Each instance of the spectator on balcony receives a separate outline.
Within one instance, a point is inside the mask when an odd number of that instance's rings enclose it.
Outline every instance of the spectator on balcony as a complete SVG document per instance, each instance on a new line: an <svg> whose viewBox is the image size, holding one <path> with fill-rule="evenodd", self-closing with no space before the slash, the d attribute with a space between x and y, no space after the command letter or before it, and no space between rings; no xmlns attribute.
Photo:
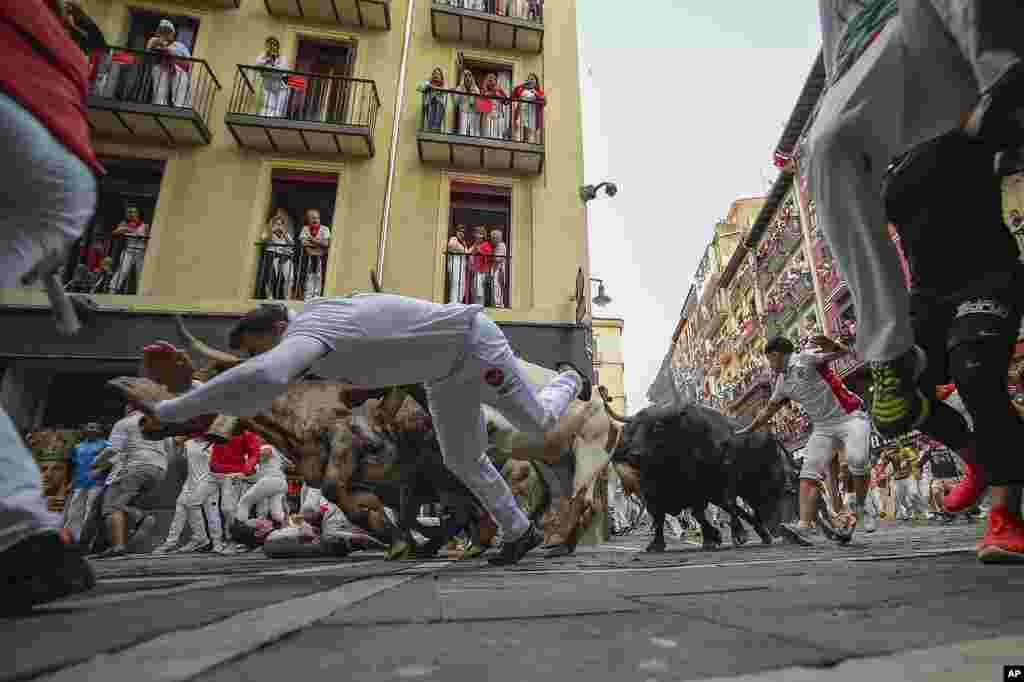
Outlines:
<svg viewBox="0 0 1024 682"><path fill-rule="evenodd" d="M118 294L128 293L129 284L134 273L137 286L140 277L144 261L149 225L144 222L138 207L129 204L126 208L126 218L113 231L112 236L123 240L124 244L120 256L118 268L111 283L112 292Z"/></svg>
<svg viewBox="0 0 1024 682"><path fill-rule="evenodd" d="M162 53L161 59L150 68L153 86L152 104L180 107L190 106L191 99L190 78L191 62L186 60L191 59L191 53L185 45L175 39L177 29L168 19L162 19L159 24L155 35L150 38L146 45L146 50Z"/></svg>
<svg viewBox="0 0 1024 682"><path fill-rule="evenodd" d="M320 212L316 209L307 209L306 214L306 222L300 234L300 239L303 249L303 259L302 270L305 274L305 281L304 300L309 300L323 295L324 282L323 278L331 236L330 227L321 224Z"/></svg>
<svg viewBox="0 0 1024 682"><path fill-rule="evenodd" d="M278 208L268 222L264 238L265 257L263 270L265 278L261 288L267 298L281 300L287 300L291 298L294 287L294 262L295 250L291 216L282 208Z"/></svg>
<svg viewBox="0 0 1024 682"><path fill-rule="evenodd" d="M477 98L477 108L480 113L481 119L480 123L482 135L489 138L502 139L507 138L509 117L507 95L505 91L499 86L497 74L491 73L485 79L482 91L483 97Z"/></svg>
<svg viewBox="0 0 1024 682"><path fill-rule="evenodd" d="M493 296L493 306L501 308L509 307L509 274L508 251L507 246L504 242L501 230L493 229L490 235L490 242L493 248L494 259L492 284Z"/></svg>
<svg viewBox="0 0 1024 682"><path fill-rule="evenodd" d="M417 86L417 90L424 94L423 105L424 128L429 131L443 132L445 127L447 93L445 91L445 79L441 67L434 67L430 80L424 82Z"/></svg>
<svg viewBox="0 0 1024 682"><path fill-rule="evenodd" d="M468 267L468 250L464 225L457 225L453 236L448 240L446 251L446 257L448 277L448 303L466 303L468 287L467 283Z"/></svg>
<svg viewBox="0 0 1024 682"><path fill-rule="evenodd" d="M459 94L455 95L458 121L458 134L476 137L480 136L480 112L477 107L480 91L473 73L467 69L462 73L462 79L457 89Z"/></svg>
<svg viewBox="0 0 1024 682"><path fill-rule="evenodd" d="M543 120L544 92L540 85L539 77L535 73L531 73L527 78L526 82L517 86L513 91L512 97L515 101L513 105L513 125L518 131L517 140L521 142L540 143L540 132L543 128Z"/></svg>
<svg viewBox="0 0 1024 682"><path fill-rule="evenodd" d="M71 37L82 50L90 59L90 80L96 69L97 60L92 57L99 57L97 53L107 48L107 43L104 35L95 22L83 9L78 2L66 1L65 5L66 9L65 24Z"/></svg>
<svg viewBox="0 0 1024 682"><path fill-rule="evenodd" d="M477 225L474 229L474 240L468 251L470 256L471 290L471 302L475 304L486 305L488 290L491 286L493 279L492 273L493 267L493 247L486 237L486 227Z"/></svg>
<svg viewBox="0 0 1024 682"><path fill-rule="evenodd" d="M256 65L268 69L258 73L262 88L260 116L277 118L285 116L290 90L287 85L287 75L274 71L289 71L290 67L287 61L280 53L280 43L276 37L271 36L266 39L265 50L256 60Z"/></svg>

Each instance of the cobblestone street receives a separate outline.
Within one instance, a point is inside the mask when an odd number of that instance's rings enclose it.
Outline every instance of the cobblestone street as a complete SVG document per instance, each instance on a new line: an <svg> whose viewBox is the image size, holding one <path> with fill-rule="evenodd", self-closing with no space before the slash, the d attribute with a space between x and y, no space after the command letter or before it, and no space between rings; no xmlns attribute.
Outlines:
<svg viewBox="0 0 1024 682"><path fill-rule="evenodd" d="M93 594L44 607L31 617L4 620L0 628L16 655L4 664L3 679L281 680L282 676L326 673L361 680L419 679L444 680L484 677L491 680L701 679L812 665L818 675L843 671L842 661L1024 634L1024 620L1012 606L1024 592L1024 575L1015 567L981 566L972 554L981 526L958 524L884 525L874 536L860 536L850 547L749 546L704 553L691 542L669 539L670 551L660 555L641 552L649 537L640 533L554 561L532 555L514 568L498 569L477 561L385 562L380 554L358 554L346 560L274 561L258 553L236 556L133 557L95 562L101 583ZM1019 658L1019 642L1010 642L993 655ZM973 679L996 679L995 663L988 663L991 675Z"/></svg>

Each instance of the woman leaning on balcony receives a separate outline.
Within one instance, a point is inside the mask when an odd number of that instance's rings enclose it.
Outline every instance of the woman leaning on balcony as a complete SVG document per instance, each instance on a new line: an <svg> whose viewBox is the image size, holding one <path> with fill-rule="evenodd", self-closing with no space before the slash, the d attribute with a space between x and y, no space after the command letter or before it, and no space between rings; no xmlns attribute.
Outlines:
<svg viewBox="0 0 1024 682"><path fill-rule="evenodd" d="M258 73L259 81L262 85L260 116L276 118L283 117L286 109L290 90L287 85L287 75L267 70ZM280 43L276 37L271 36L266 39L265 50L256 60L257 66L278 71L290 71L288 61L280 54Z"/></svg>

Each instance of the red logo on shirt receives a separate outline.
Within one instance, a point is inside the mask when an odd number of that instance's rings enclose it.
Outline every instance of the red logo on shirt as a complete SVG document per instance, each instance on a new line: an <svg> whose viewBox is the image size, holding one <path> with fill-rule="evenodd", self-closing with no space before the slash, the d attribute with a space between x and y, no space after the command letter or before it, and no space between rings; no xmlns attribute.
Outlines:
<svg viewBox="0 0 1024 682"><path fill-rule="evenodd" d="M485 382L489 385L496 388L501 386L504 381L504 375L503 371L497 368L491 368L485 372L484 377Z"/></svg>

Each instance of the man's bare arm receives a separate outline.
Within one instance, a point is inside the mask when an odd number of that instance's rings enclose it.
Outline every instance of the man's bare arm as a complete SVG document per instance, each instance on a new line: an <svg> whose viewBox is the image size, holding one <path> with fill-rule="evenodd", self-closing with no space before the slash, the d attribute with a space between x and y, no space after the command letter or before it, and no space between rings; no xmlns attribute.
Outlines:
<svg viewBox="0 0 1024 682"><path fill-rule="evenodd" d="M786 401L775 401L768 404L755 418L751 424L737 432L744 433L756 431L764 427L771 419L782 407Z"/></svg>

